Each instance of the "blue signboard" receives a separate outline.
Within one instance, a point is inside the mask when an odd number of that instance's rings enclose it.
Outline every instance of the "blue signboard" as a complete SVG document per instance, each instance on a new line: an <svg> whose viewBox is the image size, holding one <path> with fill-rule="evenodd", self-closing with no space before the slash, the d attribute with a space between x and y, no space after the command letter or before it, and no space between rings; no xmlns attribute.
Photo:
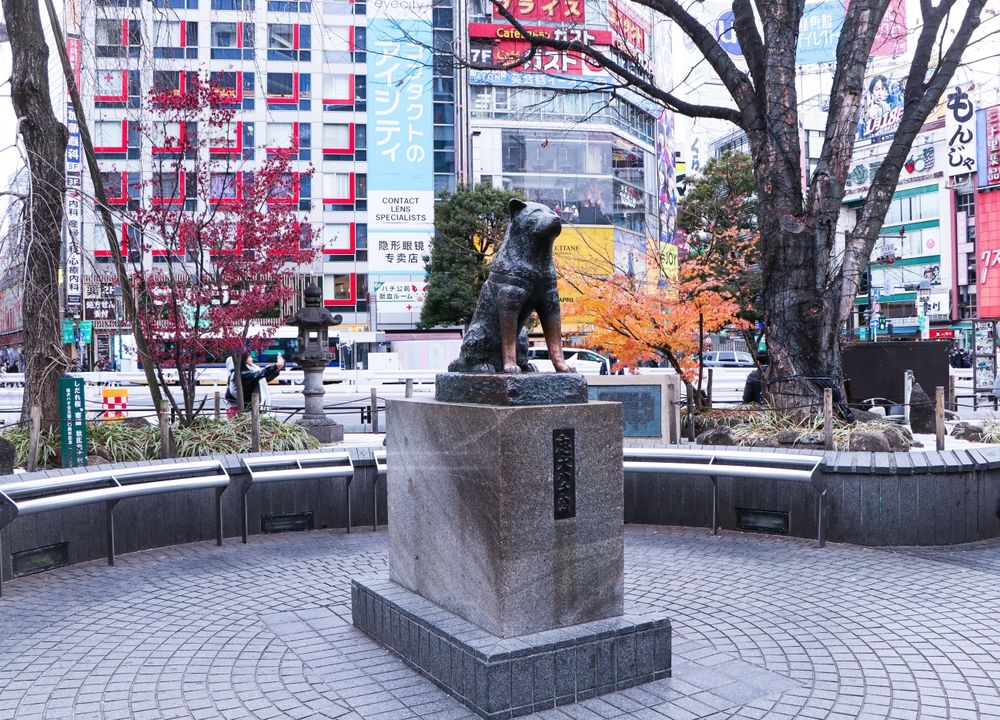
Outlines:
<svg viewBox="0 0 1000 720"><path fill-rule="evenodd" d="M806 4L800 24L800 29L796 57L796 65L834 62L836 59L836 51L844 21L845 4L839 0L827 0L822 2Z"/></svg>
<svg viewBox="0 0 1000 720"><path fill-rule="evenodd" d="M434 220L434 118L432 60L433 35L430 0L413 0L406 2L377 2L368 4L367 48L368 186L368 247L369 279L373 283L387 276L396 282L402 275L415 286L422 286L425 272L424 256L429 254ZM379 303L378 313L393 311L386 303ZM410 302L409 311L419 312L419 308Z"/></svg>

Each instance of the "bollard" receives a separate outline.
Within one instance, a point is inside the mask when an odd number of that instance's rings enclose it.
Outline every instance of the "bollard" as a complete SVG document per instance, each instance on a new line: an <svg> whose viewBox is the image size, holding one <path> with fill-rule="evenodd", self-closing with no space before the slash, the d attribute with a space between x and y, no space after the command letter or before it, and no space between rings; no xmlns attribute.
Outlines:
<svg viewBox="0 0 1000 720"><path fill-rule="evenodd" d="M694 415L693 390L693 386L688 386L687 391L687 408L688 430L688 437L689 441L694 442L696 438Z"/></svg>
<svg viewBox="0 0 1000 720"><path fill-rule="evenodd" d="M221 418L221 399L220 394L218 390L214 391L214 416L216 421L219 421Z"/></svg>
<svg viewBox="0 0 1000 720"><path fill-rule="evenodd" d="M253 392L251 399L251 452L257 453L260 452L260 396L259 392Z"/></svg>
<svg viewBox="0 0 1000 720"><path fill-rule="evenodd" d="M172 457L169 418L169 404L167 400L162 400L158 419L160 431L161 449L161 459L168 459Z"/></svg>
<svg viewBox="0 0 1000 720"><path fill-rule="evenodd" d="M823 395L823 411L824 433L824 449L829 450L834 450L833 433L833 411L832 388L824 388Z"/></svg>
<svg viewBox="0 0 1000 720"><path fill-rule="evenodd" d="M413 398L413 379L407 377L405 387L405 398Z"/></svg>
<svg viewBox="0 0 1000 720"><path fill-rule="evenodd" d="M370 409L372 425L372 433L378 433L379 429L377 397L377 392L375 388L371 388L371 392Z"/></svg>
<svg viewBox="0 0 1000 720"><path fill-rule="evenodd" d="M935 390L935 422L936 450L941 451L945 449L944 399L944 388L938 385Z"/></svg>
<svg viewBox="0 0 1000 720"><path fill-rule="evenodd" d="M37 406L31 406L30 413L29 447L28 451L27 466L27 472L33 472L37 470L37 458L41 427L41 409Z"/></svg>

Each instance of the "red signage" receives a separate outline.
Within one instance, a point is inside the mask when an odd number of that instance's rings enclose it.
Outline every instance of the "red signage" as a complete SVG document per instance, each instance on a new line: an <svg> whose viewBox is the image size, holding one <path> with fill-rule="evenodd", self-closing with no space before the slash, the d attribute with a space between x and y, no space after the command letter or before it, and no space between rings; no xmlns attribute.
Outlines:
<svg viewBox="0 0 1000 720"><path fill-rule="evenodd" d="M609 2L608 7L609 12L608 17L609 25L615 34L614 42L615 46L640 54L645 52L647 29L630 13L613 2Z"/></svg>
<svg viewBox="0 0 1000 720"><path fill-rule="evenodd" d="M1000 227L988 220L1000 216L1000 192L977 193L976 200L976 212L977 230L975 243L977 258L977 314L980 319L1000 319Z"/></svg>
<svg viewBox="0 0 1000 720"><path fill-rule="evenodd" d="M955 335L954 331L949 329L929 329L929 339L953 339Z"/></svg>
<svg viewBox="0 0 1000 720"><path fill-rule="evenodd" d="M515 69L524 72L536 72L559 75L576 75L596 73L602 73L603 69L590 58L575 51L564 52L548 48L537 48L534 54L527 62ZM500 65L508 63L512 60L526 56L530 49L530 43L523 41L497 41L494 52L494 62Z"/></svg>
<svg viewBox="0 0 1000 720"><path fill-rule="evenodd" d="M612 32L605 30L586 29L581 27L563 28L525 26L525 30L532 36L565 41L579 41L588 46L610 46L612 42ZM511 25L491 23L469 23L469 37L502 40L522 40L520 32Z"/></svg>
<svg viewBox="0 0 1000 720"><path fill-rule="evenodd" d="M531 20L555 22L566 22L583 23L585 16L585 0L500 0L500 4L514 17L519 20ZM499 18L504 17L497 11L494 15Z"/></svg>
<svg viewBox="0 0 1000 720"><path fill-rule="evenodd" d="M985 113L986 157L986 167L987 185L1000 184L1000 105L996 105L986 109Z"/></svg>

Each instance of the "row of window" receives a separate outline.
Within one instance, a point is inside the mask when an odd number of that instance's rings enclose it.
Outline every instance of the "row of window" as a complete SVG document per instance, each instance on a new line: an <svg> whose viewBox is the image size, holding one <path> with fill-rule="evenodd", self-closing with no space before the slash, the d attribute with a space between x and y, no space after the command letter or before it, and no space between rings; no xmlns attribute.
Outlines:
<svg viewBox="0 0 1000 720"><path fill-rule="evenodd" d="M485 119L604 122L612 126L620 128L649 143L653 143L655 119L651 114L632 104L607 92L567 93L552 89L527 87L472 86L471 91L471 113L473 118Z"/></svg>
<svg viewBox="0 0 1000 720"><path fill-rule="evenodd" d="M98 108L123 107L139 107L142 91L139 72L135 70L99 69L95 78L95 103ZM279 109L283 106L308 110L312 97L312 75L308 73L280 72L266 72L263 82L266 104ZM321 73L321 97L324 109L361 109L367 93L367 76L347 73ZM208 80L220 101L247 110L254 109L255 85L255 73L235 71L211 71ZM153 74L153 87L155 93L174 94L185 92L191 83L195 72L178 70L155 70Z"/></svg>
<svg viewBox="0 0 1000 720"><path fill-rule="evenodd" d="M288 12L311 13L315 7L323 15L364 15L366 11L366 3L361 0L293 0L266 0L266 10L273 12ZM210 0L209 5L213 10L255 11L257 5L256 0ZM199 0L150 0L153 7L161 9L199 9ZM140 0L96 0L96 5L104 7L140 7Z"/></svg>
<svg viewBox="0 0 1000 720"><path fill-rule="evenodd" d="M117 57L137 55L142 43L142 21L127 19L104 18L95 20L95 43L97 57ZM151 32L155 58L179 57L196 58L199 44L199 22L172 20L153 20ZM311 61L312 25L291 23L267 23L266 28L267 60ZM211 22L209 36L212 59L254 59L256 27L254 23L234 22ZM366 28L362 26L328 26L324 44L324 59L329 62L363 61L353 55L366 52Z"/></svg>
<svg viewBox="0 0 1000 720"><path fill-rule="evenodd" d="M196 205L198 196L198 173L180 167L151 173L148 184L151 201L158 204L173 204ZM367 174L351 172L325 172L319 175L322 204L336 206L354 206L367 199ZM208 201L222 205L237 204L242 201L253 176L252 171L240 172L209 172L203 179L208 181ZM311 201L313 177L289 171L276 183L269 201L278 204L297 204L301 210L311 210ZM127 205L141 198L143 186L136 173L125 171L109 171L100 173L110 205Z"/></svg>
<svg viewBox="0 0 1000 720"><path fill-rule="evenodd" d="M255 140L255 122L234 120L228 122L203 124L208 134L206 144L212 154L240 154L246 149L251 149L244 159L251 159ZM155 121L142 126L151 144L154 153L169 153L198 148L198 122ZM367 128L365 124L351 123L323 123L320 127L320 147L324 155L349 155L357 161L356 151L367 149ZM270 150L284 149L293 152L293 159L308 160L300 152L312 148L313 123L269 122L265 123L265 137L263 148ZM139 138L130 136L137 124L126 120L97 120L93 124L94 149L99 153L122 153L139 146Z"/></svg>

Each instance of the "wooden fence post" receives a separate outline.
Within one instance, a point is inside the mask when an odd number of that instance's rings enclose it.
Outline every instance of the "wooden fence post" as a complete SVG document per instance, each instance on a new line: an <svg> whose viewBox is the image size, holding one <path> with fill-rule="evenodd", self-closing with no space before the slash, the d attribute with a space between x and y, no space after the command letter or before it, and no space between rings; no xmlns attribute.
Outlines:
<svg viewBox="0 0 1000 720"><path fill-rule="evenodd" d="M161 449L161 459L167 459L173 456L172 451L170 430L169 417L169 402L166 400L162 400L158 419L160 431Z"/></svg>
<svg viewBox="0 0 1000 720"><path fill-rule="evenodd" d="M945 435L944 412L944 388L941 386L937 386L935 396L935 423L936 445L936 450L941 451L945 449L945 443L944 439Z"/></svg>
<svg viewBox="0 0 1000 720"><path fill-rule="evenodd" d="M37 406L31 406L30 412L29 445L27 463L27 472L36 472L38 463L37 458L40 439L41 421L41 409Z"/></svg>
<svg viewBox="0 0 1000 720"><path fill-rule="evenodd" d="M832 388L824 388L823 397L824 446L826 450L834 450L833 431L833 411Z"/></svg>
<svg viewBox="0 0 1000 720"><path fill-rule="evenodd" d="M712 408L713 381L713 368L708 368L707 373L707 402L708 408Z"/></svg>
<svg viewBox="0 0 1000 720"><path fill-rule="evenodd" d="M407 378L405 386L405 398L412 398L414 389L413 384L414 382L412 378Z"/></svg>
<svg viewBox="0 0 1000 720"><path fill-rule="evenodd" d="M214 416L216 421L221 420L221 399L219 391L215 389L214 394Z"/></svg>
<svg viewBox="0 0 1000 720"><path fill-rule="evenodd" d="M948 397L948 405L950 410L954 412L958 412L958 407L955 384L955 377L950 375L949 374Z"/></svg>
<svg viewBox="0 0 1000 720"><path fill-rule="evenodd" d="M372 426L372 433L379 433L378 408L377 390L373 387L371 391L370 409Z"/></svg>
<svg viewBox="0 0 1000 720"><path fill-rule="evenodd" d="M251 452L257 453L260 452L260 396L259 391L253 393L251 399Z"/></svg>

